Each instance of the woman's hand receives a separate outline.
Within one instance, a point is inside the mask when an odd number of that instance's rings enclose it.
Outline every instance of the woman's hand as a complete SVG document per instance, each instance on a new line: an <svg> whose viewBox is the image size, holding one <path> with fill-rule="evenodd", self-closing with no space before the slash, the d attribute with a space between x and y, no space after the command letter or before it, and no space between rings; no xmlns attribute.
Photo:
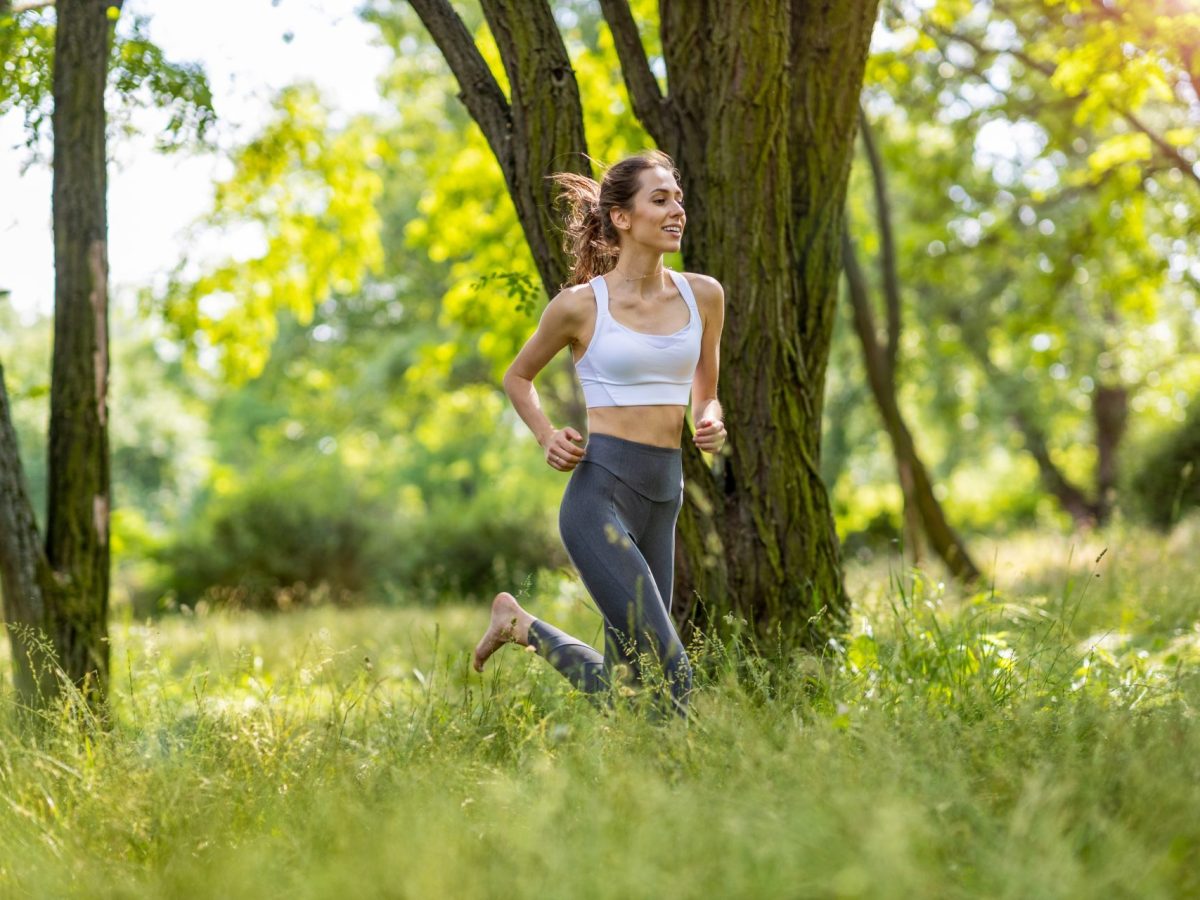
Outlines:
<svg viewBox="0 0 1200 900"><path fill-rule="evenodd" d="M545 451L545 457L548 464L559 471L572 471L584 456L585 452L583 448L576 445L573 441L584 441L582 436L576 429L569 427L562 429L556 429L547 437L542 445Z"/></svg>
<svg viewBox="0 0 1200 900"><path fill-rule="evenodd" d="M720 419L702 418L697 425L693 440L699 449L712 454L719 452L725 441L727 433L723 423Z"/></svg>

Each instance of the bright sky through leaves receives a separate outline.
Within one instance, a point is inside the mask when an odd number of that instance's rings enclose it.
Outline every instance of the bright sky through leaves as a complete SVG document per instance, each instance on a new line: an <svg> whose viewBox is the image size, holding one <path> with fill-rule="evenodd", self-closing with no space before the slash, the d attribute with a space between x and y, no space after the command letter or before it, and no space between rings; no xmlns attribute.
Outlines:
<svg viewBox="0 0 1200 900"><path fill-rule="evenodd" d="M208 73L219 118L216 139L223 149L256 133L269 113L271 96L286 84L311 79L329 98L333 107L346 114L375 108L380 98L374 81L388 61L390 53L376 45L375 30L357 17L355 0L213 0L200 4L127 0L121 20L128 21L136 14L150 15L150 34L172 61L199 60ZM108 192L110 263L118 299L122 288L141 286L178 261L180 230L210 207L213 180L225 174L225 163L211 155L163 155L155 151L151 134L164 120L163 114L143 113L133 119L147 135L112 141ZM49 165L36 165L21 173L26 158L20 112L0 118L0 198L0 289L11 291L10 301L26 320L52 309L53 283Z"/></svg>

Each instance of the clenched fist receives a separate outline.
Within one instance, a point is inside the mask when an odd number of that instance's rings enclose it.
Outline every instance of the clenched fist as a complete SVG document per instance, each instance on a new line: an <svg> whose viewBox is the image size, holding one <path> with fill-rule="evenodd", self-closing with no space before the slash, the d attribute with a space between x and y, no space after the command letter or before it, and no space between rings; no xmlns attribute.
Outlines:
<svg viewBox="0 0 1200 900"><path fill-rule="evenodd" d="M585 454L584 448L572 442L583 442L583 437L577 430L568 426L562 429L556 429L548 436L543 444L547 463L552 467L561 471L570 471L574 469Z"/></svg>
<svg viewBox="0 0 1200 900"><path fill-rule="evenodd" d="M727 433L723 422L719 419L703 418L697 424L693 440L699 449L709 453L718 453L725 441Z"/></svg>

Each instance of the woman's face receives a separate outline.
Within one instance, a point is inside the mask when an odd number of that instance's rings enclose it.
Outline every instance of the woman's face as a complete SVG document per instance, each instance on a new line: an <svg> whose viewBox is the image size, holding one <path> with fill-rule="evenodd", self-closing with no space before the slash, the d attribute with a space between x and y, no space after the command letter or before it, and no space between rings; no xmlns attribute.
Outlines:
<svg viewBox="0 0 1200 900"><path fill-rule="evenodd" d="M639 188L633 199L632 210L614 209L612 215L624 247L628 241L643 244L657 252L664 253L679 251L686 222L686 215L682 204L683 194L672 174L662 167L652 166L639 172Z"/></svg>

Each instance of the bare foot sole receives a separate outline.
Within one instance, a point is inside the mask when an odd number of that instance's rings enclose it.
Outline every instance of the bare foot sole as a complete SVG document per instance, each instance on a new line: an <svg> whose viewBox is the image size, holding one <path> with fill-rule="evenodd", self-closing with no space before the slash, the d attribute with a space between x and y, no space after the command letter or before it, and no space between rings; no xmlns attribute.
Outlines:
<svg viewBox="0 0 1200 900"><path fill-rule="evenodd" d="M521 610L514 597L509 592L500 592L493 601L491 620L485 633L475 648L473 662L475 670L481 672L487 659L504 644L515 641L516 627Z"/></svg>

